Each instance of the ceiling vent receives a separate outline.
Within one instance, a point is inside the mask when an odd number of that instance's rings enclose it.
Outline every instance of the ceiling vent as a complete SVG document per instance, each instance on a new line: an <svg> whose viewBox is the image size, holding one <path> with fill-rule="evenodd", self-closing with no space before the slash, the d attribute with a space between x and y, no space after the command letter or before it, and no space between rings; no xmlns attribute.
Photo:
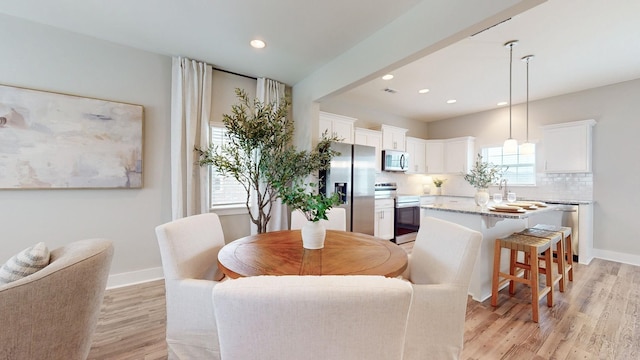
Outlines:
<svg viewBox="0 0 640 360"><path fill-rule="evenodd" d="M398 92L397 90L390 88L386 87L388 88L385 88L382 90L388 93L394 94Z"/></svg>

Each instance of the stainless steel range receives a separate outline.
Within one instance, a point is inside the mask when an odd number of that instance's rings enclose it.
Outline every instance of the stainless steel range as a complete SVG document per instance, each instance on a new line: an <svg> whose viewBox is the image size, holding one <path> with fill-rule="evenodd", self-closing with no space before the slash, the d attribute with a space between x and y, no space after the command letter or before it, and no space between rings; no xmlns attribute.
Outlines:
<svg viewBox="0 0 640 360"><path fill-rule="evenodd" d="M418 230L420 223L420 197L416 195L397 195L397 183L376 183L374 187L375 189L375 198L379 199L386 198L393 198L395 206L394 219L394 237L393 241L399 244L415 240L415 236Z"/></svg>

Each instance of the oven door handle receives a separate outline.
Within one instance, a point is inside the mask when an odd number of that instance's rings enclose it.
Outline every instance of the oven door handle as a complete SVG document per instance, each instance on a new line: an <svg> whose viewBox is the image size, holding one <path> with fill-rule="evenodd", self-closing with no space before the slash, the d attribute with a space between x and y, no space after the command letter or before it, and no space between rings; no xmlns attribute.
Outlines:
<svg viewBox="0 0 640 360"><path fill-rule="evenodd" d="M416 207L420 207L420 203L418 202L412 202L410 203L398 203L396 204L396 208L405 208Z"/></svg>

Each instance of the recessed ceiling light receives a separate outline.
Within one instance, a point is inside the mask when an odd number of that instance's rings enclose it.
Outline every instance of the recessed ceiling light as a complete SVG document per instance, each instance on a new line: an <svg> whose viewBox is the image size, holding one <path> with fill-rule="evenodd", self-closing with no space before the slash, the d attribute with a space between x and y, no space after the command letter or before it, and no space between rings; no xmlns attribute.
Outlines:
<svg viewBox="0 0 640 360"><path fill-rule="evenodd" d="M452 104L457 102L457 100L453 99L449 99L451 100L447 100L448 105L449 104Z"/></svg>
<svg viewBox="0 0 640 360"><path fill-rule="evenodd" d="M394 78L394 76L390 74L386 74L388 75L385 75L381 78L384 80L390 80Z"/></svg>
<svg viewBox="0 0 640 360"><path fill-rule="evenodd" d="M497 103L497 106L504 106L508 104L509 103L504 101L502 102Z"/></svg>
<svg viewBox="0 0 640 360"><path fill-rule="evenodd" d="M421 94L424 94L429 92L430 90L426 88L422 89L421 88L418 92Z"/></svg>
<svg viewBox="0 0 640 360"><path fill-rule="evenodd" d="M250 42L250 43L252 47L259 49L263 48L267 45L266 44L264 41L256 39L255 39Z"/></svg>

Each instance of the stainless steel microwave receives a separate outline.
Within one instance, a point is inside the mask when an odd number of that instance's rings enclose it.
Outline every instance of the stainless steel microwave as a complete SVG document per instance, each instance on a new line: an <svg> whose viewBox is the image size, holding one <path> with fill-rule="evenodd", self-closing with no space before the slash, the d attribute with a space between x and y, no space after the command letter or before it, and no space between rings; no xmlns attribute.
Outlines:
<svg viewBox="0 0 640 360"><path fill-rule="evenodd" d="M382 171L389 171L404 172L408 170L409 166L409 155L408 153L396 150L382 150Z"/></svg>

